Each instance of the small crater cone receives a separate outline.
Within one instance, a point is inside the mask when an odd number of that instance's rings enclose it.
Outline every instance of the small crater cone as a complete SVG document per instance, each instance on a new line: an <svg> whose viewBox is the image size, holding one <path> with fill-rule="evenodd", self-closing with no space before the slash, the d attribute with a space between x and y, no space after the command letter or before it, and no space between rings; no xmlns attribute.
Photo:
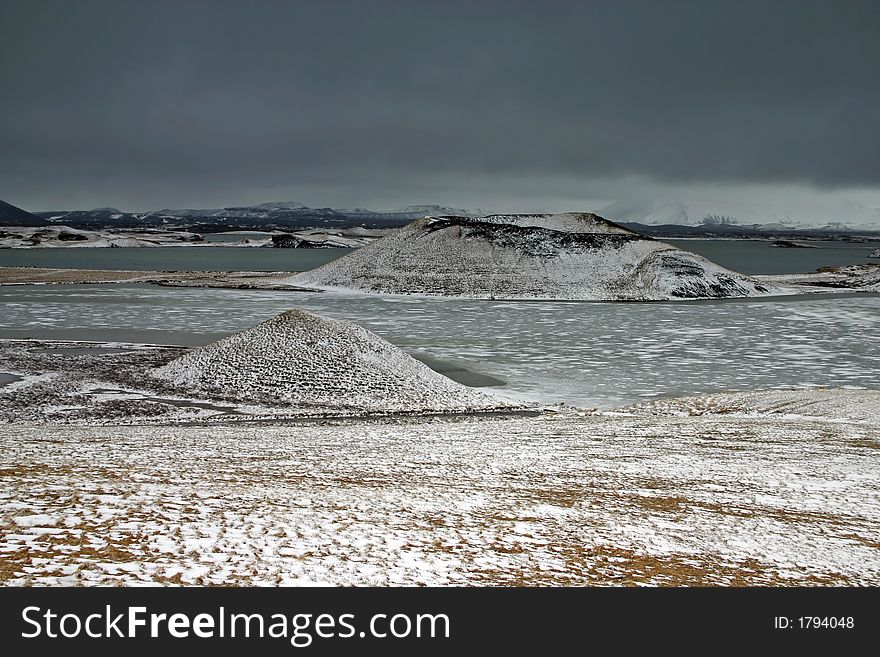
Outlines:
<svg viewBox="0 0 880 657"><path fill-rule="evenodd" d="M190 352L154 370L152 375L178 387L223 399L298 407L305 414L323 413L433 413L483 411L508 406L501 401L457 383L435 372L382 338L355 324L321 317L299 310L290 310L251 328Z"/></svg>

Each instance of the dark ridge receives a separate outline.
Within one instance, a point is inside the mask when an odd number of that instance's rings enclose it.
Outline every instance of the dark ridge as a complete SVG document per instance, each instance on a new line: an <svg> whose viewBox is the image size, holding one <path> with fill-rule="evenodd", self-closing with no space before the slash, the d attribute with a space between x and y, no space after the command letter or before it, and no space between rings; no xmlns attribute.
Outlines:
<svg viewBox="0 0 880 657"><path fill-rule="evenodd" d="M272 248L284 248L307 249L319 249L332 248L329 245L306 239L287 233L277 234L271 236L271 242L265 246Z"/></svg>
<svg viewBox="0 0 880 657"><path fill-rule="evenodd" d="M601 216L591 212L573 212L571 213L553 213L556 214L570 214L578 217L582 219L587 218L592 223L606 228L617 229L631 230L623 224L613 222ZM491 215L487 215L485 219L491 219L507 217L523 217L542 216L539 214L496 213Z"/></svg>
<svg viewBox="0 0 880 657"><path fill-rule="evenodd" d="M479 221L463 217L445 217L429 219L425 226L426 232L431 233L443 230L459 228L461 237L488 241L499 247L509 247L521 250L524 254L546 258L556 257L561 249L572 250L582 249L586 251L604 247L620 248L626 243L651 239L635 234L611 233L572 233L545 228Z"/></svg>
<svg viewBox="0 0 880 657"><path fill-rule="evenodd" d="M29 227L44 226L48 224L46 220L36 216L20 208L0 200L0 225L7 226L24 226Z"/></svg>

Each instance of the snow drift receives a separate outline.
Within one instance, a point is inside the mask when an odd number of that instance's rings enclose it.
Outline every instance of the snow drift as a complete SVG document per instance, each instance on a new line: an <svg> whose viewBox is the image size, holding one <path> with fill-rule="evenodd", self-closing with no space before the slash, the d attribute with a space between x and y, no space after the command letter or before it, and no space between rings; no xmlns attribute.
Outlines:
<svg viewBox="0 0 880 657"><path fill-rule="evenodd" d="M720 267L702 257L640 235L591 213L569 213L552 215L493 215L477 218L453 216L426 217L355 252L316 269L293 276L287 281L297 286L320 289L337 288L389 294L419 294L506 299L529 298L589 300L660 300L757 296L770 293L772 289L753 278Z"/></svg>
<svg viewBox="0 0 880 657"><path fill-rule="evenodd" d="M869 423L876 426L880 423L880 390L813 387L807 388L708 393L695 396L657 399L629 406L619 411L658 416L682 416L742 414L752 416L765 416L774 415L821 418L825 420L843 420Z"/></svg>
<svg viewBox="0 0 880 657"><path fill-rule="evenodd" d="M262 404L295 405L306 414L327 412L349 414L402 412L423 413L483 411L511 407L485 394L459 384L437 373L378 336L352 323L323 318L298 310L290 310L251 328L190 352L152 371L152 375L184 389L206 393L213 397Z"/></svg>

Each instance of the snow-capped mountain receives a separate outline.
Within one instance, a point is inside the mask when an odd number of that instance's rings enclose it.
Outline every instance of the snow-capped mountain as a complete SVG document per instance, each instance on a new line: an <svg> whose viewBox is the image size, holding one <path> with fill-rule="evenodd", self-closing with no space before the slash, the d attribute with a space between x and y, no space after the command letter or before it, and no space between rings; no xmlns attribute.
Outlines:
<svg viewBox="0 0 880 657"><path fill-rule="evenodd" d="M46 220L50 223L85 229L153 228L207 232L241 229L248 230L282 230L312 228L346 228L357 226L372 228L401 227L414 220L429 216L486 217L486 212L433 205L414 205L388 210L320 208L310 207L296 201L278 201L254 205L204 209L164 209L145 212L127 212L114 208L36 213L35 221ZM808 230L845 234L855 231L880 231L880 209L869 208L854 202L811 198L802 201L781 203L735 200L620 200L606 207L599 213L615 222L648 226L682 226L692 232L694 228L711 233L761 234L768 231L793 237L800 231ZM0 223L15 225L4 219L0 208ZM670 234L666 229L659 229L662 234Z"/></svg>
<svg viewBox="0 0 880 657"><path fill-rule="evenodd" d="M123 212L114 208L97 208L92 210L60 211L39 213L40 217L52 223L91 229L134 228L196 228L204 233L213 229L247 228L254 229L277 229L323 227L342 228L361 225L371 228L400 227L415 219L430 215L447 215L476 216L474 212L435 205L421 205L389 210L313 208L298 202L269 202L256 205L205 209L184 208L180 209L169 208L144 212Z"/></svg>
<svg viewBox="0 0 880 657"><path fill-rule="evenodd" d="M869 208L854 202L811 198L803 202L778 203L736 200L701 200L631 199L618 201L598 211L612 221L637 223L649 225L679 225L683 226L716 225L759 226L770 229L782 228L795 229L825 228L838 230L865 229L880 230L880 209Z"/></svg>
<svg viewBox="0 0 880 657"><path fill-rule="evenodd" d="M241 219L258 219L263 220L318 213L325 214L336 214L334 210L328 208L314 209L297 202L270 202L252 206L239 206L209 209L167 209L152 211L142 214L146 218L157 217L172 218L190 218L228 220Z"/></svg>
<svg viewBox="0 0 880 657"><path fill-rule="evenodd" d="M370 218L391 218L403 220L412 220L428 216L479 216L479 211L474 211L437 205L410 205L402 208L386 210L371 210L362 208L339 210L340 212L354 216L360 216Z"/></svg>
<svg viewBox="0 0 880 657"><path fill-rule="evenodd" d="M417 220L406 227L319 268L289 277L290 285L320 289L344 289L387 294L414 294L503 299L541 298L587 300L662 300L759 296L774 291L752 278L723 268L699 256L640 235L591 213L567 213L556 215L493 215L476 219L467 217L429 217Z"/></svg>
<svg viewBox="0 0 880 657"><path fill-rule="evenodd" d="M307 209L308 205L298 202L287 201L285 202L269 202L263 203L253 206L253 208L271 210L296 210Z"/></svg>

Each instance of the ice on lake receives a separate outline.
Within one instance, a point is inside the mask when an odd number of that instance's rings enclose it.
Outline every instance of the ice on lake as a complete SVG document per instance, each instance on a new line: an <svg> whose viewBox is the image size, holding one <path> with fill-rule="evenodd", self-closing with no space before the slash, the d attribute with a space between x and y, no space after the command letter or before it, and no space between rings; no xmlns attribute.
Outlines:
<svg viewBox="0 0 880 657"><path fill-rule="evenodd" d="M358 323L439 369L460 370L505 382L483 388L520 399L606 408L651 398L716 391L815 385L877 388L880 380L880 295L849 295L726 301L654 303L501 302L453 299L163 287L148 285L48 285L0 288L0 337L125 341L167 344L202 344L254 325L292 307Z"/></svg>

